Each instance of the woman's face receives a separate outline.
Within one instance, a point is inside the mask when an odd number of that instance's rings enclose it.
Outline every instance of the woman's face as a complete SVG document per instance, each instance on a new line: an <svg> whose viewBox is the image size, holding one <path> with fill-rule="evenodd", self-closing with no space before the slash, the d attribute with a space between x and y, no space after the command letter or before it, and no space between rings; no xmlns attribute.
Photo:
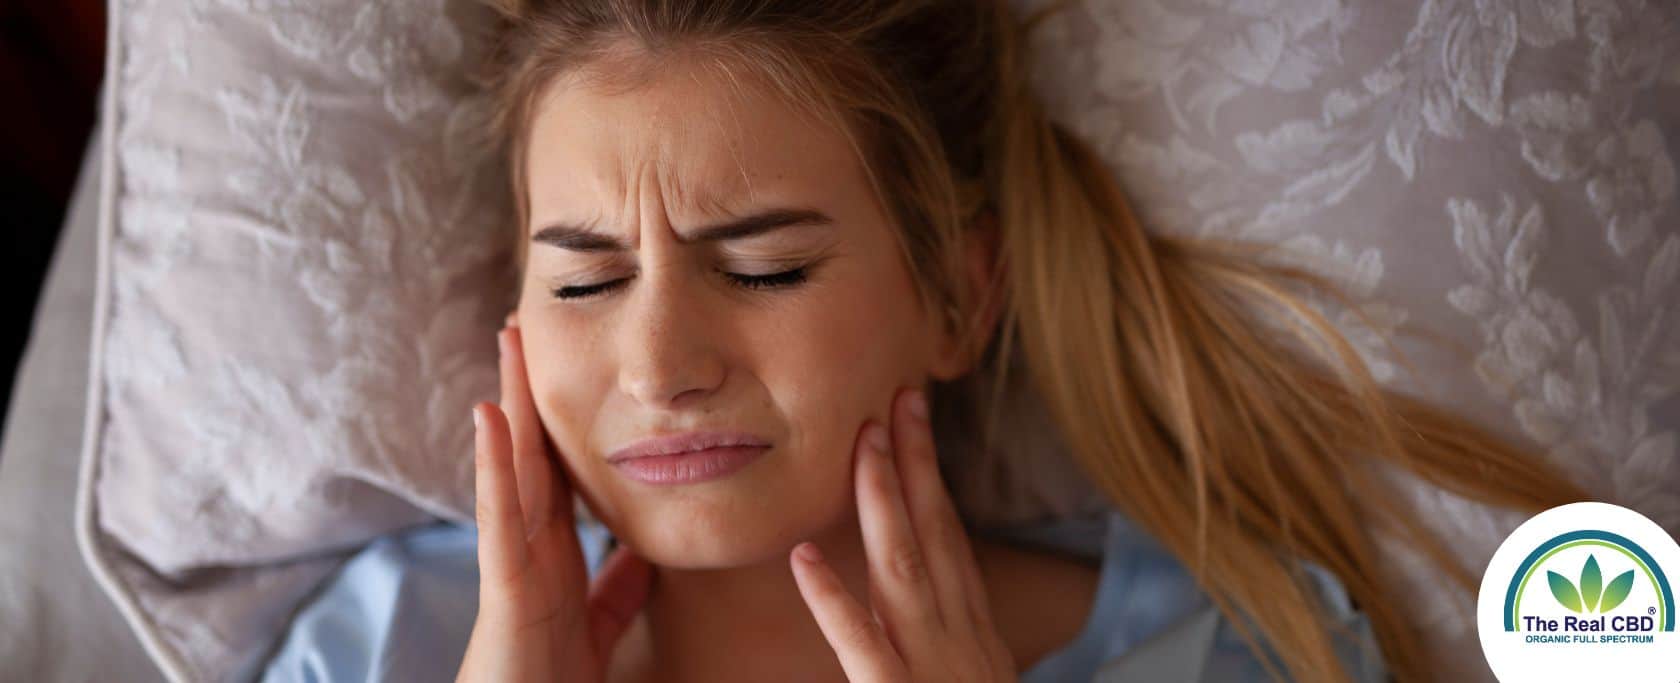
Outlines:
<svg viewBox="0 0 1680 683"><path fill-rule="evenodd" d="M545 93L534 113L527 166L530 199L529 260L518 311L534 400L542 421L585 500L614 533L656 564L691 568L736 566L781 558L793 544L835 527L853 514L852 463L856 436L866 418L884 419L896 389L951 372L939 323L922 309L888 217L869 189L862 167L839 132L803 118L771 96L735 92L705 70L674 65L643 88L617 96L561 81ZM697 432L747 434L765 447L737 449L746 464L723 476L683 483L655 483L633 476L640 470L610 463L609 457L648 438Z"/></svg>

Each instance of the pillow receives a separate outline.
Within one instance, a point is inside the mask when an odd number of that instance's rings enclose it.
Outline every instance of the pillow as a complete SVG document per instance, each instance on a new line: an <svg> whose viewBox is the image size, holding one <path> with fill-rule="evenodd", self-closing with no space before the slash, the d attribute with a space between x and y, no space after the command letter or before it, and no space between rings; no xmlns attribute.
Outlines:
<svg viewBox="0 0 1680 683"><path fill-rule="evenodd" d="M374 3L334 0L308 3L126 2L111 6L103 218L79 527L85 557L165 672L176 680L248 678L299 600L356 548L382 533L439 518L472 521L471 403L496 395L494 331L512 303L502 165L479 135L487 109L466 76L478 63L475 36L493 16L471 0Z"/></svg>
<svg viewBox="0 0 1680 683"><path fill-rule="evenodd" d="M9 678L40 681L124 681L128 683L152 683L161 679L140 643L83 562L76 543L74 504L80 463L74 458L82 433L95 273L99 138L95 132L90 139L30 329L30 337L19 364L0 449L0 549L0 620L0 659Z"/></svg>
<svg viewBox="0 0 1680 683"><path fill-rule="evenodd" d="M506 309L510 254L502 251L501 179L485 145L457 142L480 123L483 103L462 78L485 17L468 2L199 3L136 2L114 7L102 252L79 526L85 555L162 667L175 679L249 677L303 597L353 549L376 535L434 517L470 521L470 403L495 394L493 331ZM1673 161L1680 129L1680 55L1665 42L1680 26L1677 9L1656 3L1531 2L1223 4L1131 0L1073 4L1036 33L1039 85L1054 114L1100 150L1154 230L1286 243L1302 262L1335 275L1383 332L1428 331L1446 344L1399 339L1418 372L1408 374L1349 310L1331 308L1387 385L1443 403L1539 447L1592 488L1680 532L1680 467L1675 464L1680 378L1680 234ZM1422 489L1418 494L1476 573L1518 519ZM1440 660L1463 662L1463 678L1492 679L1484 663L1456 655L1471 627L1469 595L1412 603L1439 636ZM1396 548L1398 573L1421 594L1436 582ZM1048 1L1015 0L1024 12Z"/></svg>
<svg viewBox="0 0 1680 683"><path fill-rule="evenodd" d="M1120 177L1146 225L1161 231L1285 243L1301 261L1335 275L1384 332L1422 331L1440 338L1401 337L1397 345L1418 370L1408 374L1349 311L1330 309L1386 385L1452 407L1513 438L1535 445L1590 489L1680 534L1680 461L1675 450L1680 411L1680 208L1674 161L1680 153L1680 7L1673 3L1492 0L1481 2L1215 3L1127 0L1081 3L1042 26L1037 77L1056 115L1094 144ZM1437 661L1461 663L1465 679L1493 680L1482 659L1462 656L1462 638L1474 638L1474 595L1441 595L1438 579L1398 551L1394 558L1417 595L1441 596L1410 603L1436 636ZM1420 488L1418 496L1477 577L1501 540L1523 520Z"/></svg>

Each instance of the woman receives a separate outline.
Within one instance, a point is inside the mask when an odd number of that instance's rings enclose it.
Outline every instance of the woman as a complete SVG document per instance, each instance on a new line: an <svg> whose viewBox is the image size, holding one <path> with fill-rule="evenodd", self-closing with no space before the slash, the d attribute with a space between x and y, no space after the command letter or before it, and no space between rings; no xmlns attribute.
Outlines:
<svg viewBox="0 0 1680 683"><path fill-rule="evenodd" d="M943 409L967 377L1025 373L1087 481L1175 558L1250 645L1258 670L1309 682L1350 677L1331 604L1305 569L1327 572L1369 621L1388 669L1400 681L1432 680L1372 534L1404 541L1467 591L1475 580L1420 523L1389 476L1397 470L1484 503L1534 511L1586 497L1540 460L1451 415L1377 386L1349 344L1294 291L1328 284L1241 247L1150 235L1132 219L1115 181L1089 147L1049 120L1029 90L1022 32L1001 0L506 0L495 70L516 200L521 292L502 341L502 403L478 405L479 606L459 680L1011 680L1071 647L1111 606L1096 569L1058 555L970 537L939 476L928 411L986 435L990 394L962 394L977 410ZM568 502L574 492L622 545L591 578ZM939 453L956 472L965 453Z"/></svg>

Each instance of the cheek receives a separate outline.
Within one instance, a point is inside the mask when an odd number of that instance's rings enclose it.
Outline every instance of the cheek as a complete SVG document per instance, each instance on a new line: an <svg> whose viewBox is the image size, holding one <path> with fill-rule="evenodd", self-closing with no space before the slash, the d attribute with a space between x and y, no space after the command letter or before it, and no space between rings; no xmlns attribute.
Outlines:
<svg viewBox="0 0 1680 683"><path fill-rule="evenodd" d="M847 294L813 304L782 328L788 338L767 340L763 347L780 350L781 375L820 405L846 396L876 398L873 393L890 391L889 384L896 381L906 381L920 363L922 353L914 328L912 312L901 298L884 291L870 291L861 287L849 289Z"/></svg>
<svg viewBox="0 0 1680 683"><path fill-rule="evenodd" d="M573 476L579 479L579 491L595 510L600 510L596 494L600 470L593 462L600 457L588 451L590 428L598 419L608 385L604 383L601 363L578 360L599 357L590 336L578 332L579 327L541 311L521 312L521 323L528 377L536 408L550 442Z"/></svg>
<svg viewBox="0 0 1680 683"><path fill-rule="evenodd" d="M918 382L926 371L926 354L920 334L920 318L908 283L901 286L892 278L860 272L843 283L835 281L794 310L785 311L782 322L754 344L767 354L759 371L794 430L797 451L825 459L820 469L843 472L850 463L856 436L866 418L885 419L895 390Z"/></svg>

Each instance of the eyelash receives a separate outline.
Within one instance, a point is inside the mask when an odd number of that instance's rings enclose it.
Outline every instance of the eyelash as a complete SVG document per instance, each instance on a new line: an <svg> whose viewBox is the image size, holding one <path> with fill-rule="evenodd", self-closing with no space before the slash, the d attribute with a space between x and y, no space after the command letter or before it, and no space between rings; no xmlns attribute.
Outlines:
<svg viewBox="0 0 1680 683"><path fill-rule="evenodd" d="M750 290L756 290L792 287L803 283L807 276L807 267L800 267L785 271L763 275L749 275L727 272L723 273L737 286ZM629 278L619 279L592 285L561 287L551 291L555 299L570 300L583 299L610 292L617 289L627 282Z"/></svg>

